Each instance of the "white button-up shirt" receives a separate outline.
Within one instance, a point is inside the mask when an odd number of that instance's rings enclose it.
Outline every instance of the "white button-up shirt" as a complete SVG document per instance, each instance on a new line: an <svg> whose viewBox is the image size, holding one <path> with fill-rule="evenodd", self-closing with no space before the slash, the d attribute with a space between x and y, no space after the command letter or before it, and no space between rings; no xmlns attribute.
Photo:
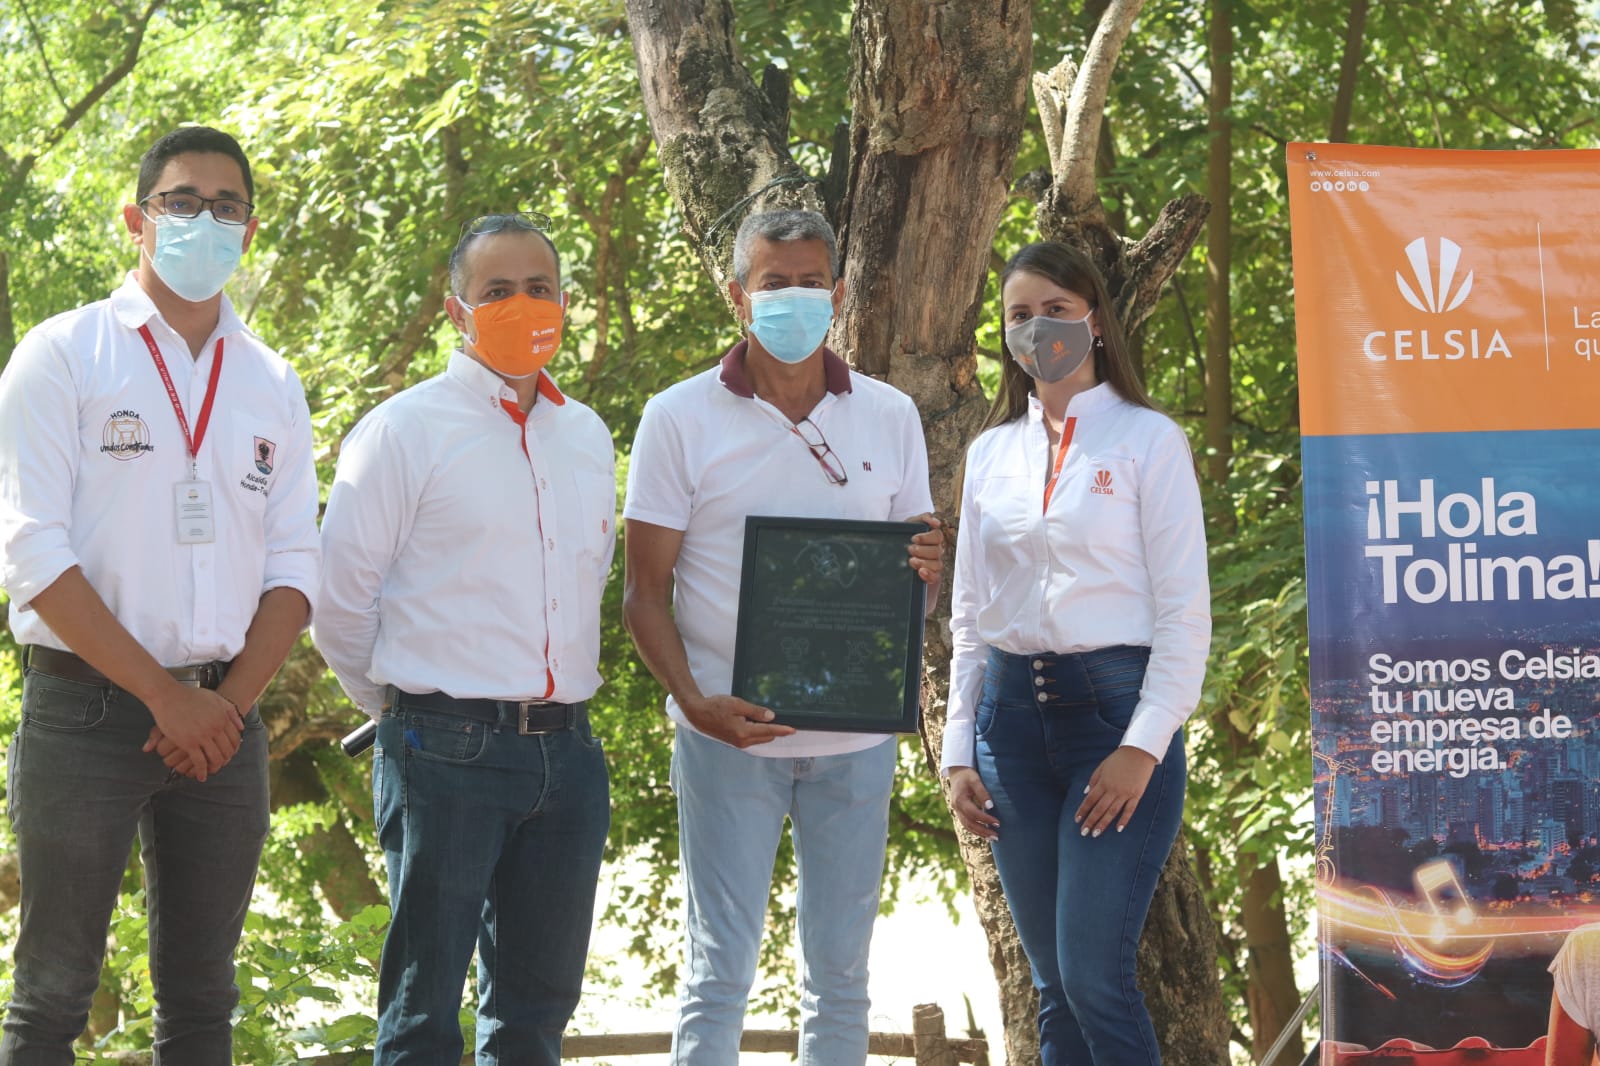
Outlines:
<svg viewBox="0 0 1600 1066"><path fill-rule="evenodd" d="M974 766L974 723L990 646L1015 654L1081 652L1118 645L1148 646L1152 649L1139 699L1123 741L1161 759L1174 735L1199 702L1210 640L1211 624L1203 518L1196 472L1184 432L1164 414L1124 401L1108 383L1074 396L1065 414L1077 421L1047 513L1042 502L1050 471L1048 436L1036 396L1025 416L982 433L968 450L952 591L953 664L941 766Z"/></svg>
<svg viewBox="0 0 1600 1066"><path fill-rule="evenodd" d="M75 564L132 637L166 667L231 658L240 651L262 594L276 587L296 588L312 602L318 580L317 491L309 413L300 383L292 368L244 326L224 296L216 329L195 358L131 274L111 297L49 319L25 335L0 378L0 576L11 598L10 623L17 642L69 650L28 605ZM223 343L223 364L211 417L197 460L198 476L212 487L215 539L212 543L178 544L173 486L190 477L187 445L166 389L138 327L146 325L163 356L192 431L199 416L219 338Z"/></svg>
<svg viewBox="0 0 1600 1066"><path fill-rule="evenodd" d="M515 395L494 372L457 350L442 374L389 399L365 416L343 443L322 526L325 568L313 638L352 701L373 717L381 713L385 685L416 693L440 691L457 698L586 700L599 688L600 605L615 543L615 474L611 435L593 410L564 395L542 371L537 400L521 424Z"/></svg>
<svg viewBox="0 0 1600 1066"><path fill-rule="evenodd" d="M727 694L732 681L746 516L753 515L899 521L932 511L921 421L912 400L894 387L854 373L835 353L824 351L828 390L808 417L823 435L847 475L846 485L834 485L780 410L754 394L743 366L746 343L741 341L716 367L667 389L645 404L630 461L624 517L684 532L674 572L673 612L694 680L705 695ZM744 750L747 754L766 757L807 757L854 752L886 741L887 735L803 730ZM693 728L670 695L666 710L680 728Z"/></svg>

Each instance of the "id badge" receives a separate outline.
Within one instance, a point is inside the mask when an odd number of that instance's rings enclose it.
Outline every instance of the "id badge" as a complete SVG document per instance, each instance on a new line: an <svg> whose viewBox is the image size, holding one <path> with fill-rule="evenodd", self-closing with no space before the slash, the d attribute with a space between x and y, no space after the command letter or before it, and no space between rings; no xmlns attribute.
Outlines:
<svg viewBox="0 0 1600 1066"><path fill-rule="evenodd" d="M177 527L177 543L182 544L195 544L210 543L214 541L214 517L212 491L209 482L198 480L186 480L175 484L175 508Z"/></svg>

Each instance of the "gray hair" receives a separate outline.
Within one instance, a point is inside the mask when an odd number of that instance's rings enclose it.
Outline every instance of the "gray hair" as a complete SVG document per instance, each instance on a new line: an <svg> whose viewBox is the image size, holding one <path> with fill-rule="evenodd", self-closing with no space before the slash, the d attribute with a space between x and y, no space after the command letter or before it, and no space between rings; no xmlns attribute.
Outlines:
<svg viewBox="0 0 1600 1066"><path fill-rule="evenodd" d="M469 247L482 237L504 232L535 233L547 244L556 262L558 284L560 280L561 263L559 251L546 231L551 225L549 217L533 212L513 212L483 215L463 225L461 234L449 260L449 276L452 290L459 299L465 297L468 280L465 259Z"/></svg>
<svg viewBox="0 0 1600 1066"><path fill-rule="evenodd" d="M827 250L831 280L838 278L838 252L834 231L825 217L818 212L802 209L784 209L752 213L745 218L736 234L733 255L733 277L742 287L748 279L753 246L758 239L782 242L801 240L817 240L823 242Z"/></svg>

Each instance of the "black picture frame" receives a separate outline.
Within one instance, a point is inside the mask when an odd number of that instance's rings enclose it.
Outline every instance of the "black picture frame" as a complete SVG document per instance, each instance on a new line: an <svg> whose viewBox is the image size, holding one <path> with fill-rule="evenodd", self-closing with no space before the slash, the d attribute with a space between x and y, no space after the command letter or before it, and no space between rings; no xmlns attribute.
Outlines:
<svg viewBox="0 0 1600 1066"><path fill-rule="evenodd" d="M765 516L747 516L746 521L733 672L732 694L774 711L776 722L804 730L914 734L918 728L926 585L907 562L910 537L929 528L924 523Z"/></svg>

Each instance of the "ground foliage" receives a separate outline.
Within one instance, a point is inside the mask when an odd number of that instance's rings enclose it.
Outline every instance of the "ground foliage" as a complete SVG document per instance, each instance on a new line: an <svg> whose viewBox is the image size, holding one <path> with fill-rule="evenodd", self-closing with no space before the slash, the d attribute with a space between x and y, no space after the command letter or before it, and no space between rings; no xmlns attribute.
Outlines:
<svg viewBox="0 0 1600 1066"><path fill-rule="evenodd" d="M0 0L0 41L8 66L0 88L0 357L40 319L106 293L133 262L119 219L144 146L178 122L207 122L237 131L254 161L262 228L233 291L247 321L298 366L314 412L324 486L343 435L378 399L440 370L454 339L442 312L443 263L462 223L483 211L529 208L552 216L573 302L568 339L552 371L612 427L622 467L645 398L717 358L736 332L672 213L645 124L620 0L352 0L334 7L309 0L97 0ZM1231 1002L1244 1003L1237 921L1240 861L1279 855L1289 863L1283 905L1302 940L1309 918L1310 775L1293 325L1284 157L1286 142L1326 138L1350 10L1343 3L1231 2L1234 27L1233 321L1206 324L1204 250L1197 248L1137 340L1153 394L1199 441L1204 412L1204 330L1231 331L1235 459L1226 483L1208 483L1216 632L1208 695L1251 740L1240 752L1193 724L1188 829L1223 926ZM1352 141L1459 148L1586 148L1596 141L1595 11L1571 1L1391 0L1368 11L1354 99ZM305 1046L356 1047L371 1041L370 981L387 912L379 905L332 910L326 895L329 826L354 836L375 886L381 882L364 767L331 754L324 739L306 745L326 795L278 809L241 958L240 1058L256 1063L288 1061ZM604 922L624 929L648 979L639 999L669 995L678 977L676 829L660 690L635 658L620 624L620 557L604 610L605 685L593 708L611 763L614 812L609 858L639 873L614 887ZM1203 191L1207 144L1205 27L1214 0L1151 2L1126 45L1107 109L1100 187L1116 227L1137 237L1172 196ZM836 123L848 119L849 9L843 2L734 0L742 51L752 71L770 62L788 70L793 151L813 176L825 173ZM886 908L912 880L956 906L964 875L941 797L907 744L892 823ZM148 1043L150 999L136 864L117 918L92 1039L106 1049ZM793 854L784 844L757 1006L788 1009ZM1035 65L1082 51L1100 6L1037 0ZM1017 163L1018 188L996 236L996 261L1033 236L1028 172L1048 166L1042 139L1030 132ZM352 724L336 688L304 647L307 681L291 692L294 716ZM0 638L0 735L14 730L21 677L9 632ZM984 314L977 339L985 381L995 377L999 314ZM0 876L10 924L16 891Z"/></svg>

